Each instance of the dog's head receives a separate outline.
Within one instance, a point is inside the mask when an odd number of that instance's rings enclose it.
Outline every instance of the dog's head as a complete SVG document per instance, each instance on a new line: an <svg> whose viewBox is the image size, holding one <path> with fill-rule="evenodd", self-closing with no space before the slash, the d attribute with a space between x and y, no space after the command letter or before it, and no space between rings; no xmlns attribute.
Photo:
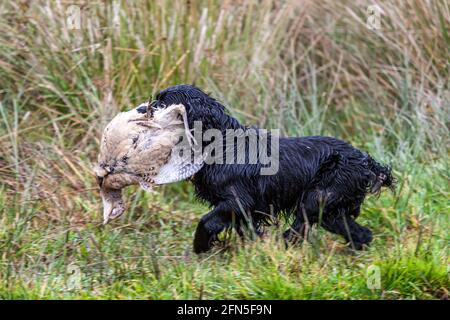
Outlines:
<svg viewBox="0 0 450 320"><path fill-rule="evenodd" d="M155 108L159 108L175 104L183 104L185 107L187 112L189 127L193 129L195 121L201 121L203 130L212 129L217 129L221 130L230 129L237 129L241 126L237 120L227 114L225 106L195 86L187 84L180 84L164 89L158 93L155 100L151 103L151 107Z"/></svg>

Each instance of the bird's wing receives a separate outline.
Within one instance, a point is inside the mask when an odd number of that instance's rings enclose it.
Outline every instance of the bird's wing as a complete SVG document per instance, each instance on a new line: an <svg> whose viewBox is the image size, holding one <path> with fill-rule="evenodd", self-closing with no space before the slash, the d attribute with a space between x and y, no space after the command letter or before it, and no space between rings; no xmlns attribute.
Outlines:
<svg viewBox="0 0 450 320"><path fill-rule="evenodd" d="M185 152L181 152L176 146L172 151L167 163L163 165L160 169L158 174L154 177L155 184L165 184L180 181L187 179L191 177L200 170L203 166L205 157L202 155L195 154L190 147L182 150Z"/></svg>
<svg viewBox="0 0 450 320"><path fill-rule="evenodd" d="M205 156L199 153L194 151L195 145L198 145L191 133L187 120L187 116L185 108L183 105L173 105L161 111L161 117L165 118L169 117L169 114L178 114L182 116L183 121L182 123L184 131L180 130L180 125L177 125L177 134L173 133L174 136L180 136L181 131L182 140L173 147L167 163L161 166L157 175L154 179L155 184L165 184L184 180L191 177L203 167ZM159 117L158 110L155 113L155 118Z"/></svg>

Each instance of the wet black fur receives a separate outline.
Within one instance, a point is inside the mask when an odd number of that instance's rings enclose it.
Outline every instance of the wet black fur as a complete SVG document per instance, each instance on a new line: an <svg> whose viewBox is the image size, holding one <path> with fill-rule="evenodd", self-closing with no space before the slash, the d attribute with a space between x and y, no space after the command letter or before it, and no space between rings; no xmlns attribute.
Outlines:
<svg viewBox="0 0 450 320"><path fill-rule="evenodd" d="M319 223L326 230L343 236L353 249L361 249L372 241L372 232L367 228L359 225L355 220L360 213L360 208L367 194L378 192L382 186L393 187L393 179L390 168L377 162L369 155L336 138L320 136L298 137L280 138L279 159L279 172L274 175L260 175L261 164L218 164L206 165L192 178L198 198L207 202L214 208L202 218L196 229L194 244L194 252L199 253L209 250L222 230L233 227L242 235L243 227L253 227L258 233L262 224L281 214L294 215L294 221L291 227L283 234L287 242L302 238L310 225ZM202 121L203 130L213 128L222 130L229 129L248 129L227 113L223 105L196 87L189 85L176 85L160 92L152 104L153 107L162 107L180 103L187 107L189 126L194 128L194 121Z"/></svg>

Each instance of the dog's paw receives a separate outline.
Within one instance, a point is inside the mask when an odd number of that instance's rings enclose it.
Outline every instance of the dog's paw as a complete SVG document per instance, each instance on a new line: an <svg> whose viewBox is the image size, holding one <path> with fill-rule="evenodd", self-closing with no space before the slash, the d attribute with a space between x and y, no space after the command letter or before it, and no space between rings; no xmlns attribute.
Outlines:
<svg viewBox="0 0 450 320"><path fill-rule="evenodd" d="M200 223L196 231L193 244L193 251L197 254L209 251L218 237L214 235L209 233Z"/></svg>
<svg viewBox="0 0 450 320"><path fill-rule="evenodd" d="M193 244L193 251L197 254L204 253L202 252L207 252L211 247L209 239L205 237L195 237Z"/></svg>

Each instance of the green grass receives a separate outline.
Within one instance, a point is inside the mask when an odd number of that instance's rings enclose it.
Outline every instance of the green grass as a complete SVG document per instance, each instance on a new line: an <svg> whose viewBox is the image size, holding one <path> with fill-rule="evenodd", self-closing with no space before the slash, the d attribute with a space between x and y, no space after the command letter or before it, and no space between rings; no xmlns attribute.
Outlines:
<svg viewBox="0 0 450 320"><path fill-rule="evenodd" d="M93 2L82 7L82 29L70 31L65 24L66 7L37 1L28 4L5 1L0 4L0 175L0 299L388 299L449 299L450 162L449 7L445 2L399 1L383 5L382 30L376 33L365 28L366 7L347 2L328 1L304 4L294 1L245 1L239 6L213 1L157 1L146 2L123 2L120 8L120 28L113 28L113 5ZM127 214L104 228L101 224L101 203L92 168L96 161L101 128L117 111L131 108L166 86L184 82L197 84L228 105L230 113L246 123L268 128L279 128L284 135L325 134L345 139L393 167L398 181L397 190L368 198L358 221L374 230L374 242L368 250L351 254L339 238L320 229L313 229L311 241L286 249L278 238L287 226L284 220L279 227L269 227L263 239L242 243L232 234L225 244L200 257L192 253L192 238L197 222L210 208L196 201L189 181L160 187L150 194L131 186L126 192ZM371 270L380 271L380 288L370 289Z"/></svg>

